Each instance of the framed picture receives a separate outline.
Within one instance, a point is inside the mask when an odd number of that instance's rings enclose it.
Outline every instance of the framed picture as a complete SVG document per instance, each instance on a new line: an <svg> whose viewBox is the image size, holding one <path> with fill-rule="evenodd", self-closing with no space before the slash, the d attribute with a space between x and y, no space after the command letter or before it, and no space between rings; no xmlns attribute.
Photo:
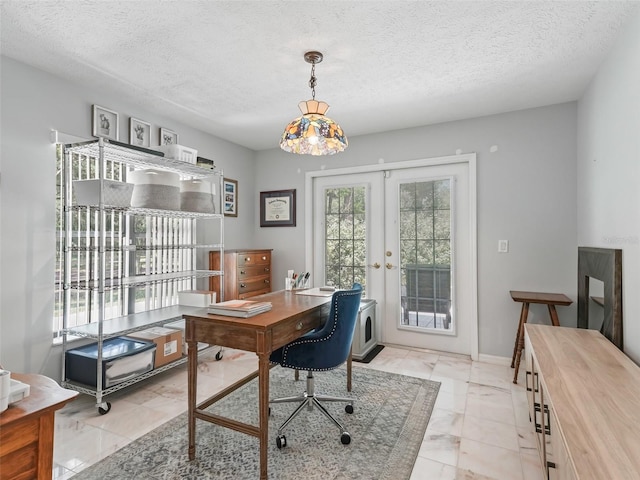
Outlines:
<svg viewBox="0 0 640 480"><path fill-rule="evenodd" d="M119 116L117 112L99 106L94 104L92 108L92 135L96 137L103 137L112 140L119 140Z"/></svg>
<svg viewBox="0 0 640 480"><path fill-rule="evenodd" d="M260 227L285 226L296 226L296 189L287 190L260 192Z"/></svg>
<svg viewBox="0 0 640 480"><path fill-rule="evenodd" d="M224 215L227 216L238 217L238 182L235 180L227 178L223 178L223 187L224 189L223 194L224 196L223 201Z"/></svg>
<svg viewBox="0 0 640 480"><path fill-rule="evenodd" d="M160 145L165 145L178 144L178 134L171 130L164 128L160 128Z"/></svg>
<svg viewBox="0 0 640 480"><path fill-rule="evenodd" d="M151 128L150 124L141 120L131 117L130 116L129 122L130 126L129 139L129 144L141 147L149 148L151 144L150 142Z"/></svg>

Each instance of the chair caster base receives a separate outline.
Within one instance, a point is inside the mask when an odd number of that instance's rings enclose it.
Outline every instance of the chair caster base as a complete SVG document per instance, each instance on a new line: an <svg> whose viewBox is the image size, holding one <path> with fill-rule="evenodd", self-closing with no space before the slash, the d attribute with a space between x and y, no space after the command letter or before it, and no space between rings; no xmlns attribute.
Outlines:
<svg viewBox="0 0 640 480"><path fill-rule="evenodd" d="M278 435L276 438L276 444L278 449L281 449L287 446L287 443L285 435Z"/></svg>
<svg viewBox="0 0 640 480"><path fill-rule="evenodd" d="M342 444L345 445L346 445L350 444L351 440L350 434L347 432L343 432L340 439Z"/></svg>

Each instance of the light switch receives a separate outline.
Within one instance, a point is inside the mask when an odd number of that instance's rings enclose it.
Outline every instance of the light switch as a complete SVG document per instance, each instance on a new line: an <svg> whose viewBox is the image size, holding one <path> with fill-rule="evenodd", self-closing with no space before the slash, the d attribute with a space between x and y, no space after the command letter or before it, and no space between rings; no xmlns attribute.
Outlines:
<svg viewBox="0 0 640 480"><path fill-rule="evenodd" d="M507 240L499 240L498 245L498 252L501 253L508 253L509 249L509 241Z"/></svg>

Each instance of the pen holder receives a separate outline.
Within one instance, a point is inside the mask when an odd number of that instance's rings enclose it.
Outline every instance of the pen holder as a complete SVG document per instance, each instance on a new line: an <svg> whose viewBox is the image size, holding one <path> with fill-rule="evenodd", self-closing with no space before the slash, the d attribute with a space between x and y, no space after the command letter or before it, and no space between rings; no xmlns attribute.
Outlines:
<svg viewBox="0 0 640 480"><path fill-rule="evenodd" d="M285 279L285 290L289 291L293 289L293 287L294 279L287 277Z"/></svg>

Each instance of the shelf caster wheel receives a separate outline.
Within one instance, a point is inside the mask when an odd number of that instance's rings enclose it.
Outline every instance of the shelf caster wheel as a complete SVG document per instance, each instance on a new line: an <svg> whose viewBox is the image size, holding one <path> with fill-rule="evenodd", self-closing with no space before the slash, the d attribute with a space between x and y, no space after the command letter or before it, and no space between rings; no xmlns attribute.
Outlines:
<svg viewBox="0 0 640 480"><path fill-rule="evenodd" d="M287 446L287 443L285 435L278 435L276 438L276 444L278 449L281 449Z"/></svg>
<svg viewBox="0 0 640 480"><path fill-rule="evenodd" d="M216 361L220 361L223 357L222 351L218 351L215 356Z"/></svg>
<svg viewBox="0 0 640 480"><path fill-rule="evenodd" d="M353 414L354 410L354 406L349 404L345 406L345 412L349 414Z"/></svg>
<svg viewBox="0 0 640 480"><path fill-rule="evenodd" d="M111 403L109 402L104 402L99 406L98 407L98 411L100 415L104 415L108 413L110 411L111 407Z"/></svg>
<svg viewBox="0 0 640 480"><path fill-rule="evenodd" d="M341 436L341 442L343 445L347 445L350 444L351 440L350 434L347 432L343 432Z"/></svg>

